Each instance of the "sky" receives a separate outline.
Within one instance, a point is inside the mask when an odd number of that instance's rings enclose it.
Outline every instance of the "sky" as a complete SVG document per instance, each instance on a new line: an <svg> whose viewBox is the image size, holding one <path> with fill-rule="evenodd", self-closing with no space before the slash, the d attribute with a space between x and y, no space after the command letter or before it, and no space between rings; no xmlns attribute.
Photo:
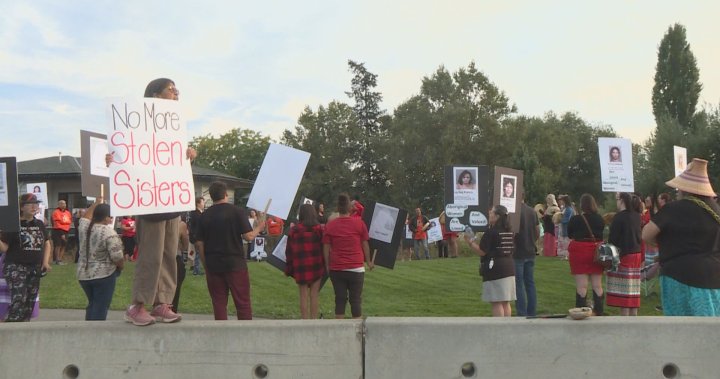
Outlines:
<svg viewBox="0 0 720 379"><path fill-rule="evenodd" d="M542 116L548 112L575 112L593 125L610 125L621 136L642 144L655 127L650 100L659 42L674 22L686 26L688 41L696 57L703 89L699 103L716 106L720 101L720 52L716 40L720 30L717 19L720 3L709 1L541 1L430 0L296 1L80 1L62 2L43 0L28 2L0 0L0 156L15 156L20 161L56 155L80 155L80 129L106 133L108 99L114 97L141 97L148 82L161 76L173 79L178 87L189 137L222 134L234 128L252 129L277 140L285 129L293 130L305 106L315 109L334 100L350 102L345 93L350 87L349 59L365 63L367 70L378 75L378 90L384 96L381 106L389 112L420 91L421 79L443 66L452 73L472 62L511 99L523 116Z"/></svg>

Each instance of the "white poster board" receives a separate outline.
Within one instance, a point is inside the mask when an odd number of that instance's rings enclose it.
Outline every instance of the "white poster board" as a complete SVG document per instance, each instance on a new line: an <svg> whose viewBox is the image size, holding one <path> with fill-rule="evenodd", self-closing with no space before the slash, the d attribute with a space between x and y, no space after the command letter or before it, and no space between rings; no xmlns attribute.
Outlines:
<svg viewBox="0 0 720 379"><path fill-rule="evenodd" d="M8 197L7 182L8 184L7 175L7 166L5 162L0 162L0 206L8 206Z"/></svg>
<svg viewBox="0 0 720 379"><path fill-rule="evenodd" d="M674 170L675 176L677 176L684 172L687 166L687 149L683 147L677 146L673 146L673 152Z"/></svg>
<svg viewBox="0 0 720 379"><path fill-rule="evenodd" d="M37 198L40 202L38 205L38 212L33 216L39 220L44 221L45 210L49 209L49 203L47 191L47 184L44 182L40 183L30 183L26 184L26 193L33 193Z"/></svg>
<svg viewBox="0 0 720 379"><path fill-rule="evenodd" d="M598 138L598 146L601 174L602 192L634 192L634 184L632 148L632 144L629 139L617 138Z"/></svg>
<svg viewBox="0 0 720 379"><path fill-rule="evenodd" d="M394 229L398 219L399 209L379 203L375 203L375 205L369 229L369 237L390 244L394 233Z"/></svg>
<svg viewBox="0 0 720 379"><path fill-rule="evenodd" d="M432 243L443 239L442 228L438 218L434 218L429 220L430 225L427 230L427 239L428 243Z"/></svg>
<svg viewBox="0 0 720 379"><path fill-rule="evenodd" d="M105 177L109 177L109 169L106 164L105 160L105 156L109 153L107 140L94 137L89 137L90 157L90 173L93 175Z"/></svg>
<svg viewBox="0 0 720 379"><path fill-rule="evenodd" d="M283 235L279 242L277 244L273 252L271 254L284 262L287 262L286 253L287 239L287 235Z"/></svg>
<svg viewBox="0 0 720 379"><path fill-rule="evenodd" d="M453 186L454 196L454 203L458 205L473 205L477 206L479 203L479 193L477 188L478 172L478 167L461 167L455 166L453 169L453 174L454 182Z"/></svg>
<svg viewBox="0 0 720 379"><path fill-rule="evenodd" d="M264 210L269 200L272 200L267 213L285 220L287 219L304 172L310 157L309 153L279 144L271 144L265 157L247 203L247 207L259 210Z"/></svg>
<svg viewBox="0 0 720 379"><path fill-rule="evenodd" d="M194 209L194 186L190 162L186 157L187 145L187 135L185 122L178 101L153 98L125 98L111 100L108 106L108 151L114 156L109 168L110 188L111 195L108 199L113 216L154 214L185 211Z"/></svg>

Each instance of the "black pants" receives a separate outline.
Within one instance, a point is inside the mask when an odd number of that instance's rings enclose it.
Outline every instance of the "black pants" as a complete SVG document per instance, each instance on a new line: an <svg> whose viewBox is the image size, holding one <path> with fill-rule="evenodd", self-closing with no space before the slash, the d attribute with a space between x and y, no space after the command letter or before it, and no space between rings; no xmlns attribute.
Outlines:
<svg viewBox="0 0 720 379"><path fill-rule="evenodd" d="M177 266L177 280L176 289L172 304L172 308L174 312L178 312L180 294L182 285L186 275L186 269L184 260L182 255L176 256Z"/></svg>
<svg viewBox="0 0 720 379"><path fill-rule="evenodd" d="M349 298L352 317L362 317L362 293L364 281L364 273L360 272L340 271L330 271L330 278L333 285L335 296L335 315L344 315L346 304Z"/></svg>
<svg viewBox="0 0 720 379"><path fill-rule="evenodd" d="M441 240L436 242L438 250L438 257L441 258L448 258L449 254L448 253L448 242L444 240Z"/></svg>

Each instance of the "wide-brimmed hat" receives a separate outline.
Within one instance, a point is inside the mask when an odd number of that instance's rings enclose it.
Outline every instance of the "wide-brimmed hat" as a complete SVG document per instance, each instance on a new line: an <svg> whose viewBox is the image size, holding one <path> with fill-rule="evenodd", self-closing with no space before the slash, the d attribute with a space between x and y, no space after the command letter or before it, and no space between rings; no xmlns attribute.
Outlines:
<svg viewBox="0 0 720 379"><path fill-rule="evenodd" d="M707 160L697 158L693 158L692 162L688 164L684 172L683 172L674 178L666 182L666 185L677 189L684 192L704 196L712 197L716 196L715 192L711 186L707 172Z"/></svg>
<svg viewBox="0 0 720 379"><path fill-rule="evenodd" d="M554 206L558 206L558 204L557 202L554 194L548 194L546 197L546 202L547 204L551 204Z"/></svg>
<svg viewBox="0 0 720 379"><path fill-rule="evenodd" d="M21 195L19 200L20 206L22 206L26 204L35 203L41 203L34 194L30 193L26 193L22 195Z"/></svg>

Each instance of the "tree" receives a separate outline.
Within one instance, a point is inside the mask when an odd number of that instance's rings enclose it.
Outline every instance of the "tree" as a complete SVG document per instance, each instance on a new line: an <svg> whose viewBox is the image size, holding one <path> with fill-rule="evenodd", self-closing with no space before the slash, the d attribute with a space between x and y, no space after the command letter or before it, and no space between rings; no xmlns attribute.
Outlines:
<svg viewBox="0 0 720 379"><path fill-rule="evenodd" d="M652 103L653 111L658 127L667 119L676 120L683 129L691 128L698 100L702 87L699 81L699 70L694 56L686 39L686 28L678 23L669 27L658 48L658 61L656 67L655 82L652 94Z"/></svg>
<svg viewBox="0 0 720 379"><path fill-rule="evenodd" d="M237 177L253 180L256 178L265 155L271 141L269 137L264 137L260 133L246 129L236 128L216 138L210 135L195 137L189 144L198 151L198 156L194 163L233 175Z"/></svg>

